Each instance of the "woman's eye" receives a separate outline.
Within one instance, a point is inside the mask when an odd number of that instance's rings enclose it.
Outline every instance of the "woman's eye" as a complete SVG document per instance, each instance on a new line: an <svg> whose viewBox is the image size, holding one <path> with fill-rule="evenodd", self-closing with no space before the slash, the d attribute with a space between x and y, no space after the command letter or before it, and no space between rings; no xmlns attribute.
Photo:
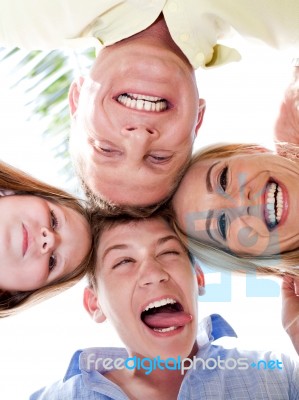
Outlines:
<svg viewBox="0 0 299 400"><path fill-rule="evenodd" d="M227 222L225 213L222 213L219 218L218 221L218 228L221 236L225 241L227 236L227 234L226 236L227 230Z"/></svg>
<svg viewBox="0 0 299 400"><path fill-rule="evenodd" d="M51 228L53 229L57 229L59 224L58 223L58 219L54 211L52 210L50 210L51 224Z"/></svg>
<svg viewBox="0 0 299 400"><path fill-rule="evenodd" d="M133 262L133 260L128 258L126 258L118 262L114 265L113 265L112 269L113 269L122 265L123 265Z"/></svg>
<svg viewBox="0 0 299 400"><path fill-rule="evenodd" d="M50 272L54 269L57 264L57 259L55 255L53 254L52 254L49 259L49 268Z"/></svg>
<svg viewBox="0 0 299 400"><path fill-rule="evenodd" d="M223 191L225 192L227 187L227 181L228 167L226 167L221 171L219 179L219 183Z"/></svg>

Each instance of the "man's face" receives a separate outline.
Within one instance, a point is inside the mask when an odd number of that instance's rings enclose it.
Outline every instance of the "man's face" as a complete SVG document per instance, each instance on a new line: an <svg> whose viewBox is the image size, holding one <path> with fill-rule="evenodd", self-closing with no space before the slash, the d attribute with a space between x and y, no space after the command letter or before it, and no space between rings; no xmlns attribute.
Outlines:
<svg viewBox="0 0 299 400"><path fill-rule="evenodd" d="M195 342L197 327L197 287L196 278L191 263L185 250L182 246L176 235L163 220L157 219L120 224L103 232L97 252L97 262L96 277L98 285L97 292L87 288L85 294L95 298L102 314L112 323L130 353L152 358L158 356L162 358L175 357L179 355L186 357L191 353Z"/></svg>
<svg viewBox="0 0 299 400"><path fill-rule="evenodd" d="M76 157L82 158L82 170L86 184L95 194L114 203L145 206L156 203L167 197L179 172L190 158L193 141L202 119L203 111L200 107L194 73L191 67L186 61L169 50L145 43L141 46L137 40L125 45L119 44L103 49L95 63L89 78L79 84L73 84L70 93L70 105L73 116L72 147Z"/></svg>

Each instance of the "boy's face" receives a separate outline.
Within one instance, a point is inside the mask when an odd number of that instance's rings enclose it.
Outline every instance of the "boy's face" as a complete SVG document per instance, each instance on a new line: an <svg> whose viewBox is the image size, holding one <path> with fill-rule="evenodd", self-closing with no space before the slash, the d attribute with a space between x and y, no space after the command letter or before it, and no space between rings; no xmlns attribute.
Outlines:
<svg viewBox="0 0 299 400"><path fill-rule="evenodd" d="M73 116L73 123L71 139L74 158L81 159L82 170L86 184L96 195L113 203L144 206L157 203L167 197L179 172L190 158L192 145L203 116L202 101L199 102L194 72L189 64L171 51L152 45L139 45L137 41L129 44L107 47L102 50L96 61L89 78L73 84L70 93L70 105Z"/></svg>
<svg viewBox="0 0 299 400"><path fill-rule="evenodd" d="M85 296L85 305L99 323L106 318L113 324L122 340L130 353L152 358L159 356L163 359L181 356L186 357L191 353L195 342L197 329L197 287L196 278L188 256L175 234L163 220L158 218L146 221L134 222L119 225L105 231L101 236L97 254L98 260L96 275L98 286L97 293L93 294L92 289L86 289Z"/></svg>

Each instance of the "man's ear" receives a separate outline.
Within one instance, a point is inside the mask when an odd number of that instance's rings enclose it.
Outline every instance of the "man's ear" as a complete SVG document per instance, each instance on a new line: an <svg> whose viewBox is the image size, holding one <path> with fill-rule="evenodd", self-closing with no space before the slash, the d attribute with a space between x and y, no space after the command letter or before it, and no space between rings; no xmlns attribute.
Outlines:
<svg viewBox="0 0 299 400"><path fill-rule="evenodd" d="M199 99L198 114L197 119L197 123L195 129L196 137L198 132L198 131L202 123L206 107L206 103L204 99Z"/></svg>
<svg viewBox="0 0 299 400"><path fill-rule="evenodd" d="M106 317L101 308L98 301L98 298L93 288L87 286L84 290L83 301L84 307L86 310L90 315L95 322L100 323L105 321Z"/></svg>
<svg viewBox="0 0 299 400"><path fill-rule="evenodd" d="M198 293L200 296L205 294L205 280L203 272L197 260L196 260L194 265L194 269L197 282L198 288Z"/></svg>
<svg viewBox="0 0 299 400"><path fill-rule="evenodd" d="M83 77L79 77L73 81L70 87L68 95L69 106L71 115L74 116L77 110L78 106L79 99L81 90L84 80L84 78Z"/></svg>

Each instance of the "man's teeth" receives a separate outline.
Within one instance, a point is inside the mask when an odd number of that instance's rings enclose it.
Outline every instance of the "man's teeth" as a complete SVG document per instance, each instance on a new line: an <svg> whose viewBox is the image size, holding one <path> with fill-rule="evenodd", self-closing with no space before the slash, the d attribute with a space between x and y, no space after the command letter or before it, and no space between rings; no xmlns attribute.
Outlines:
<svg viewBox="0 0 299 400"><path fill-rule="evenodd" d="M164 306L168 304L174 304L177 302L174 299L170 298L166 298L164 299L150 303L143 311L148 311L150 309L154 308L158 308Z"/></svg>
<svg viewBox="0 0 299 400"><path fill-rule="evenodd" d="M275 226L280 222L283 210L283 202L284 202L282 189L281 188L277 183L271 182L273 183L268 184L266 188L266 194L265 198L266 206L267 219L271 227Z"/></svg>
<svg viewBox="0 0 299 400"><path fill-rule="evenodd" d="M125 106L129 108L148 111L159 112L163 111L167 109L167 101L161 98L157 97L130 93L126 93L121 95L117 97L118 102Z"/></svg>
<svg viewBox="0 0 299 400"><path fill-rule="evenodd" d="M164 328L158 329L160 328L154 328L153 330L157 332L163 332L161 333L172 331L178 328L174 326L166 328Z"/></svg>

